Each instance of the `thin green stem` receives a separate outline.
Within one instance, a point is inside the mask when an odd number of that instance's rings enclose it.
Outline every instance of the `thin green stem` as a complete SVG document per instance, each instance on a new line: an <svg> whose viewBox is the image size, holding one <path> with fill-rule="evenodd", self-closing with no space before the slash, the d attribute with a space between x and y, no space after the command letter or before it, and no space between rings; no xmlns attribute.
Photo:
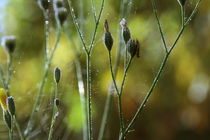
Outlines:
<svg viewBox="0 0 210 140"><path fill-rule="evenodd" d="M113 82L116 92L119 97L120 93L117 86L114 73L113 71L112 64L111 52L109 51L108 50L109 61L109 65L110 69Z"/></svg>
<svg viewBox="0 0 210 140"><path fill-rule="evenodd" d="M155 0L151 0L152 5L153 9L152 7L153 11L153 14L154 12L157 23L158 27L161 37L163 43L166 53L168 52L167 46L164 35L162 29L160 21L158 17L157 10L157 8Z"/></svg>
<svg viewBox="0 0 210 140"><path fill-rule="evenodd" d="M91 7L94 19L95 23L97 22L96 14L95 3L94 5L94 0L91 0Z"/></svg>
<svg viewBox="0 0 210 140"><path fill-rule="evenodd" d="M148 92L140 105L137 110L135 114L132 118L125 130L123 135L120 135L119 139L122 140L123 140L133 125L136 121L142 111L145 106L146 102L147 103L150 96L153 92L154 88L155 88L162 73L169 57L172 51L175 47L178 42L178 41L183 33L184 30L186 26L192 17L193 17L197 10L199 3L200 5L201 0L199 1L198 1L192 13L188 19L183 25L178 34L171 48L165 56L162 62L158 72Z"/></svg>
<svg viewBox="0 0 210 140"><path fill-rule="evenodd" d="M104 135L107 124L108 117L109 115L112 102L113 96L113 90L112 90L114 85L113 80L111 86L111 87L109 91L108 90L108 94L107 96L104 110L101 123L99 133L98 140L103 140ZM116 77L118 70L120 62L121 55L121 51L122 47L120 46L123 46L123 43L120 32L120 28L117 29L117 33L119 36L119 44L117 48L118 48L117 52L117 56L116 61L114 68L114 77ZM124 0L121 1L120 10L120 16L119 18L125 17L125 14L129 12L124 12L126 11L125 8Z"/></svg>
<svg viewBox="0 0 210 140"><path fill-rule="evenodd" d="M8 54L8 58L7 67L7 76L6 89L7 96L10 96L9 92L10 88L10 82L11 78L12 68L11 69L12 64L13 56L12 58L13 55L12 54Z"/></svg>
<svg viewBox="0 0 210 140"><path fill-rule="evenodd" d="M48 140L52 140L53 132L54 131L55 123L57 118L56 109L55 99L58 98L58 84L56 83L54 96L53 97L53 104L52 113L51 124L48 137Z"/></svg>
<svg viewBox="0 0 210 140"><path fill-rule="evenodd" d="M123 122L123 116L122 109L121 98L120 93L118 89L114 75L113 69L112 66L112 62L111 53L112 52L108 51L109 60L109 64L112 78L114 85L116 91L118 96L118 105L119 111L120 125L120 131L122 134L123 130L123 125L124 127Z"/></svg>
<svg viewBox="0 0 210 140"><path fill-rule="evenodd" d="M12 133L10 129L9 132L9 139L12 140L13 138L12 137Z"/></svg>
<svg viewBox="0 0 210 140"><path fill-rule="evenodd" d="M94 44L97 32L98 27L102 14L104 7L105 0L102 0L101 6L97 21L96 22L93 35L92 38L92 39L88 53L89 54L91 54L93 46L94 46Z"/></svg>
<svg viewBox="0 0 210 140"><path fill-rule="evenodd" d="M90 71L91 73L90 68L90 57L87 53L86 58L86 70L87 70L86 72L87 76L86 74L87 78L86 76L87 84L87 117L88 121L87 119L88 125L88 139L91 140L93 139L92 134L92 108L91 95L92 97L91 92L91 82Z"/></svg>
<svg viewBox="0 0 210 140"><path fill-rule="evenodd" d="M24 140L25 139L21 130L18 122L16 118L16 116L14 116L14 122L16 126L17 130L21 140Z"/></svg>
<svg viewBox="0 0 210 140"><path fill-rule="evenodd" d="M25 136L27 136L30 132L32 130L34 118L35 113L39 111L41 101L41 97L43 96L41 96L43 92L45 83L46 83L47 77L51 63L53 57L56 50L58 46L58 43L60 39L61 35L61 26L58 30L57 36L56 37L56 41L55 43L52 51L49 58L48 58L46 63L45 64L44 74L42 79L38 93L36 97L34 105L32 111L31 115L29 119L29 121L27 127L25 131Z"/></svg>
<svg viewBox="0 0 210 140"><path fill-rule="evenodd" d="M133 58L131 57L129 60L129 61L125 69L122 82L120 90L120 95L122 95L123 90L125 82L125 81L127 74L127 73L129 69Z"/></svg>
<svg viewBox="0 0 210 140"><path fill-rule="evenodd" d="M75 15L74 10L72 6L71 0L68 0L68 4L70 9L70 12L72 19L77 31L83 46L83 50L84 49L87 54L88 52L88 48L87 50L86 44L83 37L83 34L80 28L79 24Z"/></svg>
<svg viewBox="0 0 210 140"><path fill-rule="evenodd" d="M182 20L181 18L182 24L182 28L184 26L185 22L185 7L183 6L181 6L181 16Z"/></svg>
<svg viewBox="0 0 210 140"><path fill-rule="evenodd" d="M108 90L108 94L107 96L104 110L101 123L99 133L98 140L102 140L103 139L106 127L109 114L112 101L113 97L113 93L114 94L112 89L114 88L113 85L114 87L113 79L112 82L109 92ZM121 55L120 50L121 50L120 46L118 46L117 55L117 56L114 68L113 74L114 80L117 74L120 62Z"/></svg>
<svg viewBox="0 0 210 140"><path fill-rule="evenodd" d="M45 22L44 20L45 32L45 44L44 49L46 62L48 58L49 44L49 10L45 10L47 11L43 11L44 13Z"/></svg>

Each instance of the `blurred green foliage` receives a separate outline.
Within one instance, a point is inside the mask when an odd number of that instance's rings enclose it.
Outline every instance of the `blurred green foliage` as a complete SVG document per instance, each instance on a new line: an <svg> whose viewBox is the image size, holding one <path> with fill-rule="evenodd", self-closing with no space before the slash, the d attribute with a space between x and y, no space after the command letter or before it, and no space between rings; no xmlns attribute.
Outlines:
<svg viewBox="0 0 210 140"><path fill-rule="evenodd" d="M128 134L128 139L133 140L145 139L146 140L171 140L180 139L203 140L210 139L210 112L209 108L210 104L210 44L210 0L203 0L195 17L187 28L173 53L170 58L166 68L149 102L134 127L135 131ZM39 8L35 0L8 0L0 11L0 36L13 34L17 36L17 47L14 58L11 88L11 95L15 98L17 109L17 116L22 128L25 128L27 123L43 72L44 58L44 20L42 12ZM62 70L62 78L59 87L59 94L61 94L61 110L59 120L56 126L56 130L55 139L82 139L82 126L81 107L79 97L74 61L76 55L74 49L79 49L79 59L82 65L82 72L85 80L85 56L83 52L80 48L81 44L74 26L71 17L69 16L62 33L62 38L60 42L53 61L51 72L48 77L47 85L45 87L42 109L37 118L37 123L33 133L35 135L34 139L45 139L48 133L50 121L49 121L54 85L52 76L54 67L60 67ZM131 7L130 11L126 18L133 38L139 38L141 45L141 58L133 60L126 82L123 99L123 109L126 120L130 120L146 93L157 71L164 54L164 50L152 9L150 1L146 0L129 0L132 2L125 5L125 9ZM120 4L123 0L105 0L105 7L102 18L100 23L96 41L92 55L92 69L93 115L94 137L97 137L108 89L111 83L111 78L108 63L108 55L103 43L103 23L104 19L108 19L110 26L110 31L113 35L114 39L114 45L112 53L114 60L119 39ZM181 19L179 6L176 0L169 1L165 0L158 0L157 2L159 15L165 36L169 45L173 42L181 25ZM108 140L116 140L117 138L119 129L116 99L112 105L105 138ZM84 19L83 24L85 41L89 43L91 39L93 27L93 18L91 10L90 1L82 0L83 4ZM50 15L50 46L54 46L56 27L53 11L51 8ZM7 130L1 118L0 125L0 139L7 139ZM7 56L1 47L0 49L0 63L6 68ZM195 4L196 0L189 0L187 3L186 14L189 15ZM80 8L80 0L74 0L73 3L76 14L78 15ZM122 60L117 78L120 81L123 74L123 62ZM96 9L98 14L101 2L100 0L95 0Z"/></svg>

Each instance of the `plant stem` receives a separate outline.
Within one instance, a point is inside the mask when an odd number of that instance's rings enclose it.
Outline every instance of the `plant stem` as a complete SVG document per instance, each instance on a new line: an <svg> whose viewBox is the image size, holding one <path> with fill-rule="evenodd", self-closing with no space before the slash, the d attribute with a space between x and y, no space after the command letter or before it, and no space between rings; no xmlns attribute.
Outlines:
<svg viewBox="0 0 210 140"><path fill-rule="evenodd" d="M92 137L92 111L91 98L92 94L91 96L91 84L90 69L90 55L86 54L86 70L87 70L86 72L87 76L86 74L87 78L86 76L87 84L87 117L88 121L87 119L88 125L88 139L90 140L94 139Z"/></svg>
<svg viewBox="0 0 210 140"><path fill-rule="evenodd" d="M151 0L152 5L153 9L152 7L153 11L153 14L154 12L157 23L158 27L161 37L163 43L166 53L168 52L168 51L165 39L162 29L160 21L158 17L157 10L157 8L155 0Z"/></svg>
<svg viewBox="0 0 210 140"><path fill-rule="evenodd" d="M43 11L45 20L44 24L45 28L45 44L44 49L46 62L48 58L49 44L49 10L45 10L47 11Z"/></svg>
<svg viewBox="0 0 210 140"><path fill-rule="evenodd" d="M10 140L13 140L13 133L14 132L13 125L14 127L13 123L14 125L13 117L10 113L11 117L11 128L10 132L11 130L11 135Z"/></svg>
<svg viewBox="0 0 210 140"><path fill-rule="evenodd" d="M112 101L113 95L114 94L112 89L115 87L113 87L114 85L113 79L112 82L109 92L108 90L108 94L107 96L104 110L103 114L100 128L99 133L98 140L102 140L104 135L107 122L107 121L109 114ZM114 68L113 74L114 80L117 74L118 69L120 62L121 53L120 52L121 48L119 44L117 52L117 57Z"/></svg>
<svg viewBox="0 0 210 140"><path fill-rule="evenodd" d="M96 15L96 11L94 3L94 0L91 0L91 8L92 10L95 23L97 22Z"/></svg>
<svg viewBox="0 0 210 140"><path fill-rule="evenodd" d="M21 140L24 140L25 139L23 135L18 122L17 121L16 116L13 117L14 121L15 124L19 135Z"/></svg>
<svg viewBox="0 0 210 140"><path fill-rule="evenodd" d="M31 115L29 119L29 121L27 127L25 131L25 136L27 136L30 132L32 130L34 118L35 113L39 111L39 109L41 101L41 96L43 92L44 88L44 86L46 82L47 77L51 63L53 57L58 45L59 39L60 41L61 33L61 27L59 27L58 32L56 37L56 41L54 45L54 47L51 53L49 58L48 58L46 63L45 64L44 74L42 79L40 87L36 98L35 101L32 111Z"/></svg>
<svg viewBox="0 0 210 140"><path fill-rule="evenodd" d="M13 59L12 54L8 54L8 58L7 67L7 76L6 89L7 96L10 96L9 92L10 86L10 82L12 70L11 65L12 67L12 57Z"/></svg>
<svg viewBox="0 0 210 140"><path fill-rule="evenodd" d="M186 26L190 20L194 15L197 10L198 7L201 1L202 0L199 0L196 5L193 11L188 19L182 26L182 27L179 32L172 46L168 52L169 53L166 53L164 58L162 62L158 72L148 92L143 100L141 104L138 108L135 114L132 118L125 130L124 133L125 134L120 135L119 139L122 140L123 140L129 131L130 129L136 121L138 117L143 109L145 105L148 101L149 98L157 84L160 77L163 71L167 61L172 51L176 45L178 41L183 33L184 30Z"/></svg>
<svg viewBox="0 0 210 140"><path fill-rule="evenodd" d="M56 83L54 96L53 99L53 104L52 113L51 124L48 137L48 140L52 140L53 130L54 132L55 123L57 118L56 111L56 107L55 100L58 96L58 84Z"/></svg>

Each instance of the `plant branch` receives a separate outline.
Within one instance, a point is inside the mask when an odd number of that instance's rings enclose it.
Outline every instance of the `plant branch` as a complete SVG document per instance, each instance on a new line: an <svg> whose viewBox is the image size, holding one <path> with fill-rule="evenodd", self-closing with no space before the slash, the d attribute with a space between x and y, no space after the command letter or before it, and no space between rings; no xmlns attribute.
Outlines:
<svg viewBox="0 0 210 140"><path fill-rule="evenodd" d="M29 121L27 127L25 131L25 136L27 136L30 132L32 129L33 125L33 121L35 113L39 111L39 109L41 101L41 96L43 92L45 83L46 83L46 81L48 74L52 59L56 50L58 46L58 43L60 39L61 35L61 27L59 27L58 30L56 38L56 42L55 43L52 51L49 58L48 58L46 63L45 64L44 74L42 79L38 93L36 97L34 105L32 111L31 115L29 119Z"/></svg>
<svg viewBox="0 0 210 140"><path fill-rule="evenodd" d="M91 5L92 9L91 7L92 10L95 23L97 22L96 14L96 10L94 2L94 0L91 0Z"/></svg>
<svg viewBox="0 0 210 140"><path fill-rule="evenodd" d="M155 0L151 0L153 12L155 16L157 23L158 27L161 37L163 43L166 53L168 52L167 46L163 32L160 21L158 17L157 10L157 8Z"/></svg>
<svg viewBox="0 0 210 140"><path fill-rule="evenodd" d="M160 77L162 73L168 59L172 51L176 45L178 41L183 33L184 30L186 26L190 20L194 15L196 13L195 11L197 10L199 3L200 5L201 0L199 0L196 5L191 15L188 19L184 25L180 30L171 48L165 56L162 62L158 72L149 90L141 104L138 108L135 114L132 118L125 130L124 133L124 135L120 135L120 140L123 140L125 136L126 136L130 129L136 121L138 117L143 109L145 105L148 101L149 98L157 84Z"/></svg>
<svg viewBox="0 0 210 140"><path fill-rule="evenodd" d="M76 17L74 13L74 10L72 6L71 0L68 0L68 4L69 6L72 19L78 33L83 46L83 50L84 49L87 54L88 52L88 48L87 50L86 44L84 40L83 35L78 22Z"/></svg>

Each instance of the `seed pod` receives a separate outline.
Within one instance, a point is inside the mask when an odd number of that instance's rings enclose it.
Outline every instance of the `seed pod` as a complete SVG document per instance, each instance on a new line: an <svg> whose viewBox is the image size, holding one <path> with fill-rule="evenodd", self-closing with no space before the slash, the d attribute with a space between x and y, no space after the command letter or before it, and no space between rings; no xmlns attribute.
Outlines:
<svg viewBox="0 0 210 140"><path fill-rule="evenodd" d="M59 83L61 76L61 72L60 68L56 67L58 68L55 68L54 73L54 79L57 84Z"/></svg>
<svg viewBox="0 0 210 140"><path fill-rule="evenodd" d="M66 21L67 17L67 9L63 7L61 8L59 8L55 9L55 14L57 22L62 26L65 21Z"/></svg>
<svg viewBox="0 0 210 140"><path fill-rule="evenodd" d="M177 0L180 5L183 6L184 6L187 0Z"/></svg>
<svg viewBox="0 0 210 140"><path fill-rule="evenodd" d="M7 110L7 106L6 101L7 97L6 92L3 88L0 88L0 102L1 106L4 111Z"/></svg>
<svg viewBox="0 0 210 140"><path fill-rule="evenodd" d="M122 34L125 44L127 44L127 43L131 37L130 31L128 27L127 28L127 23L125 19L123 18L120 23L120 24L122 28Z"/></svg>
<svg viewBox="0 0 210 140"><path fill-rule="evenodd" d="M134 57L136 55L137 57L141 57L139 55L140 48L140 44L138 40L136 39L130 39L127 44L127 49L131 56L132 57Z"/></svg>
<svg viewBox="0 0 210 140"><path fill-rule="evenodd" d="M38 0L38 4L41 9L45 10L49 9L50 4L50 0Z"/></svg>
<svg viewBox="0 0 210 140"><path fill-rule="evenodd" d="M111 33L109 31L109 27L108 22L106 19L104 23L105 36L104 37L105 45L109 52L110 51L111 51L113 44L113 39Z"/></svg>
<svg viewBox="0 0 210 140"><path fill-rule="evenodd" d="M54 98L54 103L58 108L60 104L60 101L57 97L55 100Z"/></svg>
<svg viewBox="0 0 210 140"><path fill-rule="evenodd" d="M13 116L15 115L15 111L16 109L14 100L15 99L11 96L7 98L7 108L10 114Z"/></svg>
<svg viewBox="0 0 210 140"><path fill-rule="evenodd" d="M59 8L65 7L64 6L64 4L63 0L54 0L53 4L54 8L54 9Z"/></svg>
<svg viewBox="0 0 210 140"><path fill-rule="evenodd" d="M6 36L2 37L1 44L2 46L5 50L7 52L10 54L12 54L14 52L16 44L16 37L12 35L10 36Z"/></svg>
<svg viewBox="0 0 210 140"><path fill-rule="evenodd" d="M6 110L4 111L3 112L3 117L6 124L9 129L11 129L11 117L10 113Z"/></svg>

